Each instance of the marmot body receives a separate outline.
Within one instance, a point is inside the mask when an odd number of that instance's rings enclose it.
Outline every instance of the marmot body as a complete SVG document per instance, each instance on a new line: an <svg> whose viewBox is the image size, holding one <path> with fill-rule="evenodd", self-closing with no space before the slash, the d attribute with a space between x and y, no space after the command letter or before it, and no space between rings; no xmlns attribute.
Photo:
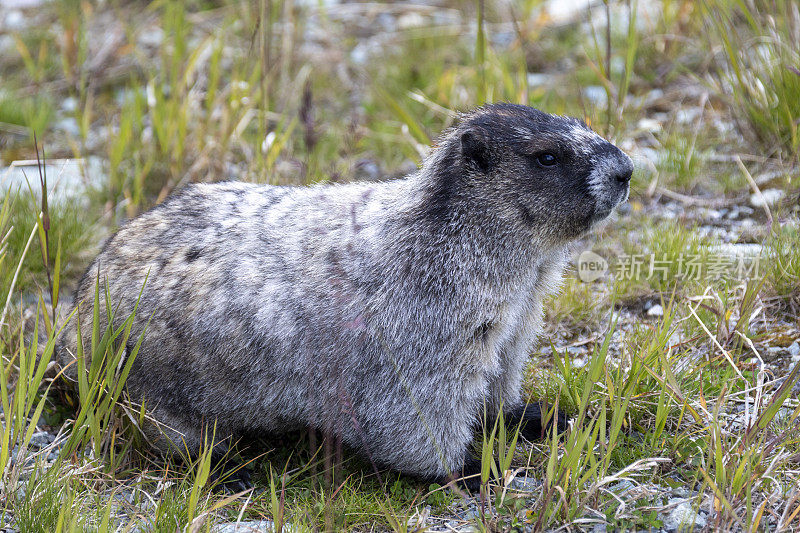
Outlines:
<svg viewBox="0 0 800 533"><path fill-rule="evenodd" d="M627 197L632 165L628 157L577 120L549 115L524 106L497 103L463 116L458 126L444 133L419 171L403 179L381 183L293 187L263 186L232 182L192 185L127 224L109 240L82 278L74 301L81 302L82 331L89 347L95 280L106 286L120 322L131 313L144 284L130 341L149 323L127 384L132 399L143 399L155 418L170 428L165 435L181 449L198 450L203 429L215 421L217 437L309 427L330 431L380 465L432 479L460 471L485 407L490 415L520 405L523 369L542 321L542 299L559 286L568 243L588 230ZM62 365L74 356L76 331L71 324L59 349Z"/></svg>

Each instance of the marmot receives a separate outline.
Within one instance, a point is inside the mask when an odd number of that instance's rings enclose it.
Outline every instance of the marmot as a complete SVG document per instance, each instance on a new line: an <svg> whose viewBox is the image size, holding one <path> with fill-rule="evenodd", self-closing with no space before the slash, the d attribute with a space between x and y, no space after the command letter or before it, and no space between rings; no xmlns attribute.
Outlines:
<svg viewBox="0 0 800 533"><path fill-rule="evenodd" d="M180 449L199 450L202 431L215 422L216 437L253 433L273 433L308 427L329 431L376 463L421 478L438 479L461 471L484 413L493 418L502 406L512 419L520 413L522 372L543 319L542 299L559 287L569 242L584 234L627 198L633 167L629 157L576 119L552 115L522 105L492 104L462 115L458 125L444 132L417 172L395 181L290 187L229 182L191 185L124 225L106 244L81 279L76 293L85 345L89 347L95 282L100 279L100 318L107 316L103 294L107 290L120 323L133 311L141 290L130 343L148 326L127 383L132 399L143 399L151 414L169 428L164 436ZM72 320L58 349L62 366L74 359L77 332ZM527 409L528 436L540 431L537 405Z"/></svg>

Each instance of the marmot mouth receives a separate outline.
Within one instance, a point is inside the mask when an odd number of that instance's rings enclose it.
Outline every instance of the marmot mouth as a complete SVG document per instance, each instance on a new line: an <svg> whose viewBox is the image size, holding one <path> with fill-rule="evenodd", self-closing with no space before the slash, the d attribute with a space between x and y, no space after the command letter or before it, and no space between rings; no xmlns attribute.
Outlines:
<svg viewBox="0 0 800 533"><path fill-rule="evenodd" d="M629 196L630 188L627 186L616 194L614 194L615 198L604 197L596 200L594 212L591 218L591 224L593 225L608 218L615 209L620 205L626 202Z"/></svg>
<svg viewBox="0 0 800 533"><path fill-rule="evenodd" d="M595 211L590 220L590 225L594 225L606 219L610 216L613 211L615 207L604 207L600 208L599 205L595 210Z"/></svg>
<svg viewBox="0 0 800 533"><path fill-rule="evenodd" d="M594 212L591 218L590 225L592 226L609 218L615 209L626 201L628 196L627 191L620 200L611 204L596 205Z"/></svg>

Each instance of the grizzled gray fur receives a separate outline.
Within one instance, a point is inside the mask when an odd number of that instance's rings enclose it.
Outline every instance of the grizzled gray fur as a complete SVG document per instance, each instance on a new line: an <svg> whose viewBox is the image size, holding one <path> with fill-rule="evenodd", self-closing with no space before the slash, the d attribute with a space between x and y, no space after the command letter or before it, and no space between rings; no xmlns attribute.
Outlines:
<svg viewBox="0 0 800 533"><path fill-rule="evenodd" d="M108 289L120 321L130 314L147 276L131 339L150 321L127 385L132 398L143 399L153 416L168 427L164 436L182 449L198 450L203 430L216 421L216 436L278 432L309 427L330 431L380 465L430 479L460 471L485 408L490 415L520 406L523 369L542 322L542 298L558 288L569 242L586 233L627 197L632 164L628 156L575 119L551 115L523 106L496 103L462 116L459 125L443 134L418 172L396 181L303 187L266 186L232 182L192 185L120 228L89 267L77 290L76 302L81 302L82 331L89 339L95 279ZM73 324L59 347L62 365L74 358L76 332Z"/></svg>

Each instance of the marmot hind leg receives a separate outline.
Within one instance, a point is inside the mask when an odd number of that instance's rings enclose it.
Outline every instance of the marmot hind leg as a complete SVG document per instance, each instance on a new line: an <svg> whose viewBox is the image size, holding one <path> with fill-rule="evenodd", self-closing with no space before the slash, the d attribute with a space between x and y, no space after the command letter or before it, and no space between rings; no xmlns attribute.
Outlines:
<svg viewBox="0 0 800 533"><path fill-rule="evenodd" d="M568 419L564 413L545 403L532 402L527 404L523 403L503 413L506 427L513 431L519 425L521 436L530 441L540 440L546 437L549 430L555 426L556 433L560 433L566 430L568 426Z"/></svg>

